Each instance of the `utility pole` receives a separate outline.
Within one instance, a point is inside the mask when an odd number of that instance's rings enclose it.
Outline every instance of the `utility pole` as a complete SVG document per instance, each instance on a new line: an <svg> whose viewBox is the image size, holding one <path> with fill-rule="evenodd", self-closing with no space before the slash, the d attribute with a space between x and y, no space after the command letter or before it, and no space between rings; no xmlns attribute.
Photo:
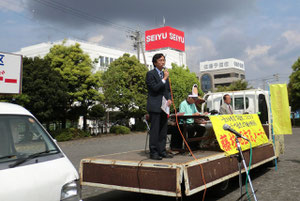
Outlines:
<svg viewBox="0 0 300 201"><path fill-rule="evenodd" d="M269 82L268 83L273 80L276 80L274 81L279 82L279 79L280 77L278 73L274 74L273 73L273 78L266 78L262 79L263 85L263 89L265 90L267 83L268 80Z"/></svg>
<svg viewBox="0 0 300 201"><path fill-rule="evenodd" d="M277 73L275 74L273 74L274 79L278 82L279 82L279 74Z"/></svg>
<svg viewBox="0 0 300 201"><path fill-rule="evenodd" d="M142 34L141 35L141 31L137 31L133 32L129 37L133 40L133 46L136 51L137 49L137 57L140 62L140 49L142 52L145 66L147 66L146 62L146 58L145 55L143 42L141 38Z"/></svg>

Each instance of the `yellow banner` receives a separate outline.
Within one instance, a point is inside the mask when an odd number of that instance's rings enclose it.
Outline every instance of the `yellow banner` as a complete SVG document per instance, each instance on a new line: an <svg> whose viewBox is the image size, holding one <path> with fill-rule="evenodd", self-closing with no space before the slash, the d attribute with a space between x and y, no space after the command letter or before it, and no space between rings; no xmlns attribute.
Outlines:
<svg viewBox="0 0 300 201"><path fill-rule="evenodd" d="M292 129L291 125L290 112L289 105L287 88L286 84L272 84L274 85L270 85L271 101L271 106L273 121L273 133L276 134L292 134Z"/></svg>
<svg viewBox="0 0 300 201"><path fill-rule="evenodd" d="M223 129L223 124L228 124L232 128L251 141L252 147L258 146L269 142L269 141L265 133L257 114L245 114L241 115L226 115L210 116L210 120L211 120L216 137L221 149L226 152L227 155L231 155L238 152L236 143L235 139L235 135L230 132ZM238 138L241 145L242 150L246 150L250 148L250 143L242 138Z"/></svg>

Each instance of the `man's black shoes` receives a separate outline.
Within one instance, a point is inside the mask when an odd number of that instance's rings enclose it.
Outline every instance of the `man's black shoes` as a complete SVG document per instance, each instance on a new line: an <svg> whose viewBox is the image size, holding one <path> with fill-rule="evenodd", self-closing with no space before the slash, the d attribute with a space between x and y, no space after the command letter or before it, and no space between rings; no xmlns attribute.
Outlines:
<svg viewBox="0 0 300 201"><path fill-rule="evenodd" d="M165 153L161 154L161 157L164 158L173 158L173 155L172 155L168 153Z"/></svg>
<svg viewBox="0 0 300 201"><path fill-rule="evenodd" d="M150 159L155 160L162 160L162 157L157 154L150 154Z"/></svg>

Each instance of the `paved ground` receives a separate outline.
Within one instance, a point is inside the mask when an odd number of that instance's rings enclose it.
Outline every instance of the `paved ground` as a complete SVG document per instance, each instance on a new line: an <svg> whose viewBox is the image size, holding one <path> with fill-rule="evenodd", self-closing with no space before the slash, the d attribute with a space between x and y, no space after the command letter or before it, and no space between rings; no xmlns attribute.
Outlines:
<svg viewBox="0 0 300 201"><path fill-rule="evenodd" d="M278 169L276 172L274 167L265 166L261 168L253 170L251 176L258 200L271 201L291 201L300 200L300 128L293 128L293 135L285 136L285 154L280 157L280 161L278 164ZM77 169L78 169L80 160L85 157L122 152L133 150L143 149L145 144L145 134L140 133L135 134L112 136L106 136L66 142L59 143L61 147L70 159ZM151 200L175 200L175 198L148 195L97 188L87 187L83 187L82 192L84 201L113 201L134 200L138 201ZM216 189L212 188L208 190L205 199L207 201L218 200L220 201L235 200L239 197L240 192L238 186L238 181L234 180L228 193L222 197L216 197L215 195ZM202 200L202 193L199 193L193 196L184 198L184 200Z"/></svg>

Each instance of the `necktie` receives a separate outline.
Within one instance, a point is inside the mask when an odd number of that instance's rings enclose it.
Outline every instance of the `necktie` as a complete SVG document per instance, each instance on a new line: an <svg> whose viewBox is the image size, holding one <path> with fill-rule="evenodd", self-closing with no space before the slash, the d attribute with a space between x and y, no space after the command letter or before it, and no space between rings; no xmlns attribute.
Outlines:
<svg viewBox="0 0 300 201"><path fill-rule="evenodd" d="M163 72L161 70L160 75L161 79L163 79Z"/></svg>
<svg viewBox="0 0 300 201"><path fill-rule="evenodd" d="M233 114L232 110L230 105L228 105L229 109L231 114Z"/></svg>

